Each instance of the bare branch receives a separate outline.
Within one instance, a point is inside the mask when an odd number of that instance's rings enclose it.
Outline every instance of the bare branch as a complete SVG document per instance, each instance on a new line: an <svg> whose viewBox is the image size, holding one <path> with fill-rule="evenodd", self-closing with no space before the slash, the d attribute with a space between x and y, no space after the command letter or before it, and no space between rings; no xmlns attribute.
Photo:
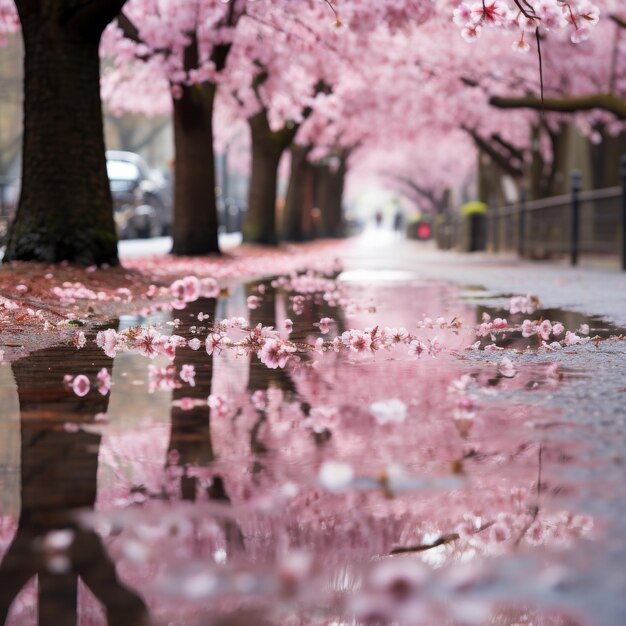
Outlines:
<svg viewBox="0 0 626 626"><path fill-rule="evenodd" d="M451 543L459 539L460 535L457 533L451 533L449 534L443 535L431 543L420 544L411 546L403 546L397 547L391 550L390 555L422 552L444 545ZM482 532L492 526L495 522L492 521L484 524L477 529L476 533Z"/></svg>
<svg viewBox="0 0 626 626"><path fill-rule="evenodd" d="M578 96L569 96L561 98L547 98L542 101L534 96L516 97L494 97L490 98L490 104L498 108L506 109L525 108L564 113L574 113L582 111L590 111L596 109L606 111L611 113L621 120L626 120L626 102L608 92L588 95Z"/></svg>
<svg viewBox="0 0 626 626"><path fill-rule="evenodd" d="M615 14L612 14L608 17L613 21L620 27L626 29L626 19L623 18Z"/></svg>

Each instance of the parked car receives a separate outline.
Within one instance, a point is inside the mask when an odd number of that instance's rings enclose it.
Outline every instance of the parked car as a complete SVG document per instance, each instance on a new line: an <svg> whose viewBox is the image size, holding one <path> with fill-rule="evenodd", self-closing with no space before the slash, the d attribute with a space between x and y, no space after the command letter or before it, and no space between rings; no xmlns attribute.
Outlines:
<svg viewBox="0 0 626 626"><path fill-rule="evenodd" d="M134 153L122 151L106 151L107 171L114 203L114 215L120 238L140 237L145 238L169 234L172 223L172 200L170 187L164 176L157 170L151 170L140 156Z"/></svg>
<svg viewBox="0 0 626 626"><path fill-rule="evenodd" d="M19 198L20 190L20 179L17 177L6 177L0 176L0 245L5 245L8 234L8 228L14 217Z"/></svg>

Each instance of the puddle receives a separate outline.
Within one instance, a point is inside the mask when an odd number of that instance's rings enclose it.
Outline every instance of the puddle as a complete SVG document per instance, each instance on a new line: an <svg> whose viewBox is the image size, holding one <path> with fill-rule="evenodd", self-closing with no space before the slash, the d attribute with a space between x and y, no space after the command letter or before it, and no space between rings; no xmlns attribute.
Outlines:
<svg viewBox="0 0 626 626"><path fill-rule="evenodd" d="M301 280L296 291L277 280L239 286L224 298L200 298L155 319L122 318L118 330L154 323L185 340L172 361L162 356L149 360L133 351L108 357L90 340L84 349L52 348L0 368L0 487L0 621L12 625L81 623L108 624L466 624L619 625L623 606L614 591L588 581L600 563L610 567L600 523L588 511L588 500L576 497L576 480L592 481L584 472L585 436L573 436L567 450L545 435L549 417L563 433L581 429L538 407L527 392L531 380L552 391L563 384L548 371L549 364L518 365L514 376L508 378L497 353L491 362L469 363L460 358L474 335L454 327L453 319L480 324L484 311L495 317L505 312L467 304L446 286L416 282L410 272L344 272L334 286L312 276ZM238 318L273 329L297 346L324 339L325 349L299 349L282 367L268 367L255 353L237 346L207 354L204 341L215 320ZM440 341L446 348L435 356L411 356L405 344L364 356L354 349L333 351L332 340L351 328L413 328L426 315L447 320L419 330L420 339L431 352ZM575 328L590 321L568 312L550 310L537 313ZM86 376L90 390L80 397L63 378ZM103 368L113 377L109 393L97 388ZM498 344L517 348L523 338L510 335Z"/></svg>

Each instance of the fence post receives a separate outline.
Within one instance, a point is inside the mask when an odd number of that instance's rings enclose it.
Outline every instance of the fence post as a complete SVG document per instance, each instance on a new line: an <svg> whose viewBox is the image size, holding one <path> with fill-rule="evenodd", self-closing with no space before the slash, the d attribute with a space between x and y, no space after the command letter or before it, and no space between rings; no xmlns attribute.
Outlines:
<svg viewBox="0 0 626 626"><path fill-rule="evenodd" d="M571 265L574 266L578 264L579 246L579 230L580 202L579 195L581 188L582 176L579 170L573 170L571 178L571 205L570 228L570 243Z"/></svg>
<svg viewBox="0 0 626 626"><path fill-rule="evenodd" d="M626 271L626 153L621 158L621 167L622 189L622 269Z"/></svg>
<svg viewBox="0 0 626 626"><path fill-rule="evenodd" d="M526 205L527 195L526 188L522 187L520 194L519 210L518 217L518 256L523 259L525 252L525 244L526 210Z"/></svg>

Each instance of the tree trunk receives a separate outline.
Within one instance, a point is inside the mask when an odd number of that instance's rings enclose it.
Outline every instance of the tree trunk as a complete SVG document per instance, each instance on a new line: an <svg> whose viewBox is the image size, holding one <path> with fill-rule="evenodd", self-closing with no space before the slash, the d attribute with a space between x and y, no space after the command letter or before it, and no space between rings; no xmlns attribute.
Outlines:
<svg viewBox="0 0 626 626"><path fill-rule="evenodd" d="M184 85L181 99L174 99L175 185L173 232L173 244L172 253L178 255L202 255L220 252L218 241L218 219L215 192L216 187L212 123L213 110L216 87L213 83L204 83L188 87Z"/></svg>
<svg viewBox="0 0 626 626"><path fill-rule="evenodd" d="M243 231L244 242L275 245L279 242L276 230L276 210L278 167L284 150L290 145L297 131L297 126L293 124L278 131L272 131L269 125L266 109L262 110L248 120L251 132L252 144L252 168L248 199L248 206Z"/></svg>
<svg viewBox="0 0 626 626"><path fill-rule="evenodd" d="M25 50L23 167L21 196L15 220L11 229L4 260L34 260L46 262L70 261L83 265L117 263L117 240L106 168L99 80L100 76L99 42L102 30L123 4L114 2L104 9L105 15L99 15L101 2L72 8L76 3L58 1L47 3L45 12L35 3L18 2Z"/></svg>
<svg viewBox="0 0 626 626"><path fill-rule="evenodd" d="M291 169L283 216L282 240L298 242L308 240L312 238L311 212L313 208L313 179L314 169L308 160L308 156L313 146L300 146L295 144L290 147L291 157Z"/></svg>
<svg viewBox="0 0 626 626"><path fill-rule="evenodd" d="M347 167L346 158L340 158L338 168L333 168L327 164L319 168L318 193L317 201L321 210L321 222L319 230L319 236L336 238L344 236L343 203L343 197Z"/></svg>

